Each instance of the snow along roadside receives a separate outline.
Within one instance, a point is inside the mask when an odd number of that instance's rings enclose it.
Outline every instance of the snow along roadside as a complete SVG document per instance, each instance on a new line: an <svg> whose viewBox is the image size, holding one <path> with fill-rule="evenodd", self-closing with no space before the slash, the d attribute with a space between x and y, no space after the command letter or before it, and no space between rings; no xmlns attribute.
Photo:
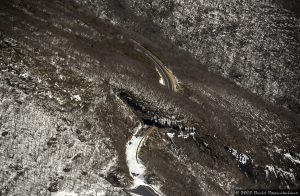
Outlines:
<svg viewBox="0 0 300 196"><path fill-rule="evenodd" d="M133 179L133 184L131 188L132 189L136 188L139 186L145 186L149 187L159 195L164 195L160 190L158 186L148 184L145 179L146 168L142 163L138 156L140 149L143 144L145 138L144 135L140 135L138 134L143 128L142 124L140 122L138 126L134 129L134 133L131 139L127 142L126 147L126 158L129 171L130 174Z"/></svg>
<svg viewBox="0 0 300 196"><path fill-rule="evenodd" d="M165 82L161 74L155 66L155 68L156 70L159 75L159 82L161 85L165 86Z"/></svg>

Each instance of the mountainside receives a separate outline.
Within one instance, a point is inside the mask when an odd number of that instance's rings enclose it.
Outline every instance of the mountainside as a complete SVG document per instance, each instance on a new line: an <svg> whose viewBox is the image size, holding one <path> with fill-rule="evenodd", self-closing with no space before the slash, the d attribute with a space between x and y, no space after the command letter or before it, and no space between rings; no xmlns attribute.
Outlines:
<svg viewBox="0 0 300 196"><path fill-rule="evenodd" d="M299 1L294 0L289 3L282 1L215 1L203 0L199 1L175 0L162 1L134 0L58 0L48 1L13 0L0 2L0 191L0 195L130 195L134 193L144 195L232 195L235 189L300 189L300 119L299 115L300 101L300 38Z"/></svg>
<svg viewBox="0 0 300 196"><path fill-rule="evenodd" d="M269 101L273 102L299 113L300 101L300 72L299 68L300 38L300 5L299 1L293 0L288 2L279 0L251 1L222 0L214 1L209 0L193 1L178 0L158 1L146 0L110 1L100 0L85 1L77 0L78 3L86 5L99 17L105 19L122 26L128 26L139 32L149 31L147 36L152 40L156 40L155 34L161 34L178 47L188 52L197 59L200 64L206 67L211 71L230 79L240 86L245 88Z"/></svg>

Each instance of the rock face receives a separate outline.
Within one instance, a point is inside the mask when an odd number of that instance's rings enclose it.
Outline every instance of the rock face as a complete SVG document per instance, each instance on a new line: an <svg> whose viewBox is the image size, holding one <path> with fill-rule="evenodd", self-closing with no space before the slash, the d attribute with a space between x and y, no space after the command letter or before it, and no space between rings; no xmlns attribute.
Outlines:
<svg viewBox="0 0 300 196"><path fill-rule="evenodd" d="M0 195L124 195L129 194L132 181L126 162L125 147L137 125L142 124L155 128L147 137L138 155L147 169L145 178L148 184L157 185L165 195L231 195L236 188L265 188L300 189L300 167L299 72L299 24L298 1L225 1L202 1L90 0L58 0L50 1L12 0L0 2ZM133 44L133 40L152 52L179 80L179 92L173 92L158 83L159 77L152 61Z"/></svg>

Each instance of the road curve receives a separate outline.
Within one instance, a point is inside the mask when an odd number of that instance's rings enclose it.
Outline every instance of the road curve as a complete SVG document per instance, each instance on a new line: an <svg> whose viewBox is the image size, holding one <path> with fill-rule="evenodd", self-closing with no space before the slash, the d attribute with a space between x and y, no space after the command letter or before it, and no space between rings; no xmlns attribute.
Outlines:
<svg viewBox="0 0 300 196"><path fill-rule="evenodd" d="M135 129L135 132L131 139L127 142L126 148L127 162L129 170L130 173L133 178L135 184L131 190L128 190L132 193L133 193L145 196L161 196L164 194L160 192L159 188L147 183L145 177L146 168L145 167L138 158L140 150L150 133L158 128L154 127L150 127L145 131L143 131L143 128L141 124Z"/></svg>
<svg viewBox="0 0 300 196"><path fill-rule="evenodd" d="M178 84L176 78L170 70L163 64L161 60L157 57L150 51L139 43L134 40L130 39L143 53L144 54L152 61L157 69L157 70L164 81L164 84L166 84L166 87L171 90L175 92L177 91ZM144 196L159 196L163 195L163 194L155 189L152 185L148 184L143 184L145 185L140 185L130 190L130 192L136 194ZM152 131L156 129L156 127L151 127L147 129L147 131L140 133L142 138L139 142L135 150L135 158L137 163L140 164L139 158L138 157L140 149L144 142ZM133 137L139 136L137 132ZM138 175L133 173L132 173L132 175Z"/></svg>
<svg viewBox="0 0 300 196"><path fill-rule="evenodd" d="M157 128L155 127L149 127L151 128L147 129L147 131L142 134L143 137L141 141L140 141L136 150L136 161L139 163L138 155L141 147L144 142L149 134Z"/></svg>
<svg viewBox="0 0 300 196"><path fill-rule="evenodd" d="M176 78L174 74L165 66L161 60L157 57L149 50L136 41L131 39L131 40L150 60L154 63L157 70L161 76L168 89L169 89L176 92L177 90L178 83Z"/></svg>

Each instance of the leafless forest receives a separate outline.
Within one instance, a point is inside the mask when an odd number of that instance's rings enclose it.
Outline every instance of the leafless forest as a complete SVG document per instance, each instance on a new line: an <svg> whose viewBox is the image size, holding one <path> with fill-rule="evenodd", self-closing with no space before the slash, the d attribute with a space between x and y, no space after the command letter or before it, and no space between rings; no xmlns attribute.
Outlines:
<svg viewBox="0 0 300 196"><path fill-rule="evenodd" d="M0 195L80 196L87 195L99 196L128 195L136 194L145 195L195 196L202 195L233 195L235 189L286 189L295 190L300 188L300 37L300 0L168 0L164 1L150 0L0 0ZM132 161L142 168L136 172ZM129 160L131 156L137 160Z"/></svg>

